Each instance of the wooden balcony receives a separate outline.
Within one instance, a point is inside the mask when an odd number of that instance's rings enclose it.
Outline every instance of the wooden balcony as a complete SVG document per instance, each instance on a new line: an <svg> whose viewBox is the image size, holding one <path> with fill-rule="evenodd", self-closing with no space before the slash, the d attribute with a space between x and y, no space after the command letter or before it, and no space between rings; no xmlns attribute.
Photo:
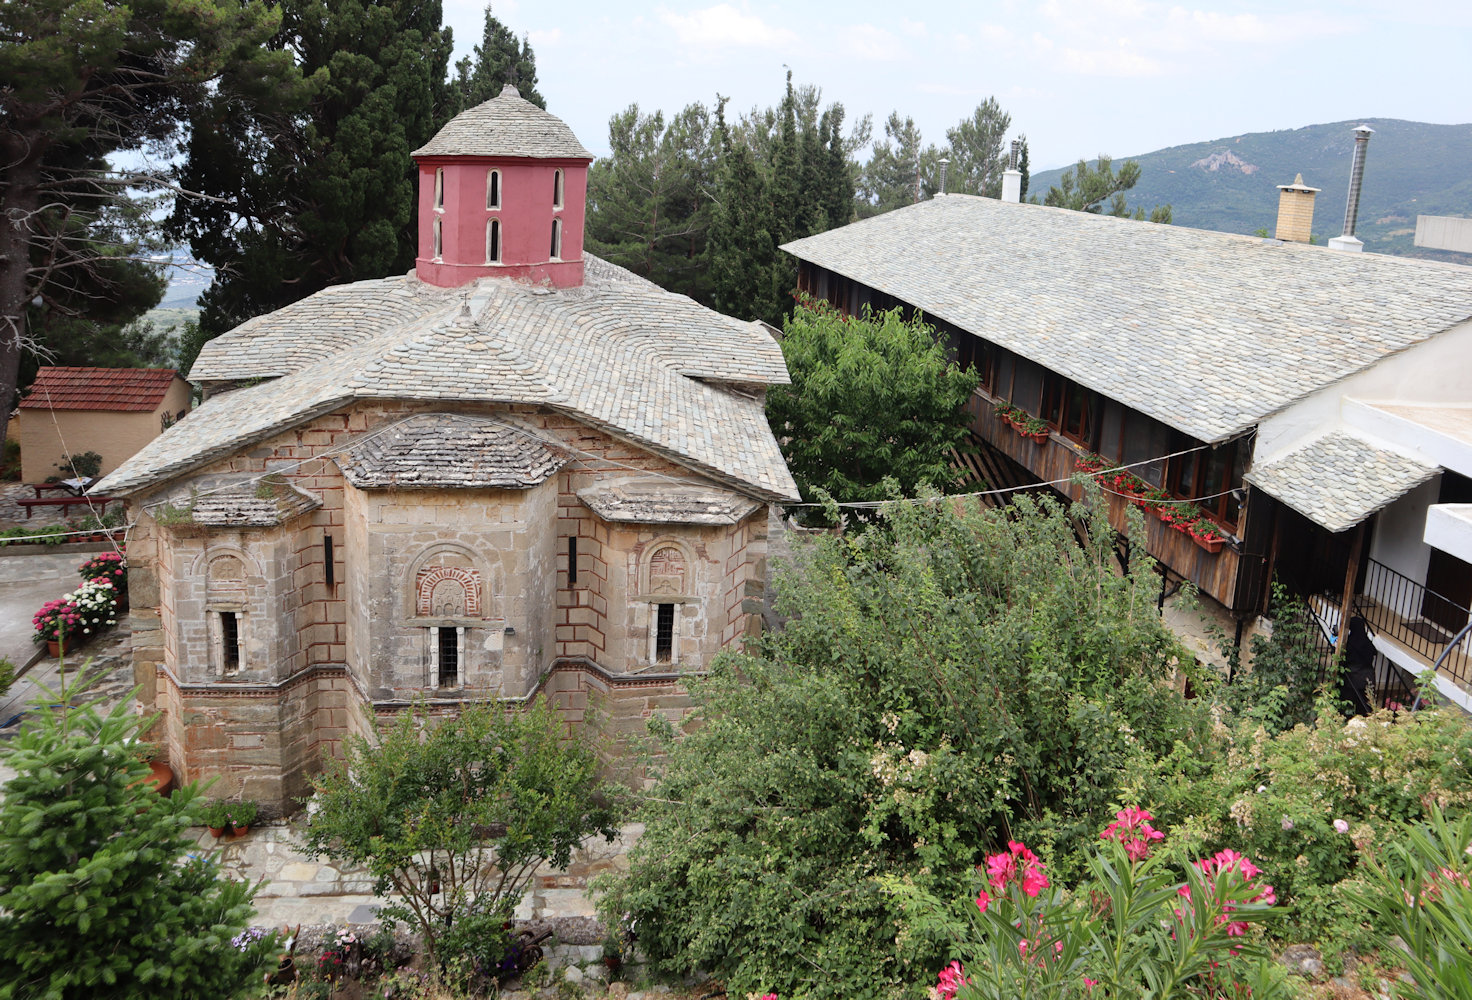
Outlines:
<svg viewBox="0 0 1472 1000"><path fill-rule="evenodd" d="M1043 443L1022 436L993 412L997 401L978 390L967 404L972 417L974 435L1024 468L1040 482L1053 484L1051 488L1074 500L1081 499L1084 490L1070 479L1077 473L1077 461L1087 452L1054 431ZM1210 553L1195 543L1191 537L1165 525L1153 516L1146 513L1144 545L1150 556L1177 576L1189 580L1198 590L1231 609L1241 557L1229 541L1218 553ZM1111 525L1123 534L1127 532L1126 513L1130 504L1124 498L1105 492Z"/></svg>

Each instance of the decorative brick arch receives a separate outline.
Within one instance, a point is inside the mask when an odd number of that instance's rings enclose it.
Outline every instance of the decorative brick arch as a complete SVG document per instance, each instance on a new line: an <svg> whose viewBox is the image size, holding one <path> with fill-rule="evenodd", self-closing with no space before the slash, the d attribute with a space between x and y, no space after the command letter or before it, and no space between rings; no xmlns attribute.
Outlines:
<svg viewBox="0 0 1472 1000"><path fill-rule="evenodd" d="M432 566L420 569L416 581L416 615L420 617L481 617L481 587L480 574L475 570L451 566ZM453 613L444 614L446 608Z"/></svg>
<svg viewBox="0 0 1472 1000"><path fill-rule="evenodd" d="M639 586L643 594L653 596L682 597L694 591L694 575L695 561L687 546L680 541L666 538L647 544L641 561Z"/></svg>

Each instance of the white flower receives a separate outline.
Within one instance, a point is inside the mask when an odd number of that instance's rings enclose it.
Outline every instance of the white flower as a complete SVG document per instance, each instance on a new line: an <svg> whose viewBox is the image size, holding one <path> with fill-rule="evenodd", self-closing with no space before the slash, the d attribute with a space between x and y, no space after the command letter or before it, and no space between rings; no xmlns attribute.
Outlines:
<svg viewBox="0 0 1472 1000"><path fill-rule="evenodd" d="M1293 820L1286 815L1283 815L1281 819L1281 826L1284 831L1289 831L1293 830L1294 826Z"/></svg>
<svg viewBox="0 0 1472 1000"><path fill-rule="evenodd" d="M1344 834L1348 832L1349 828L1349 824L1344 819L1335 819L1333 822L1333 826L1338 833Z"/></svg>

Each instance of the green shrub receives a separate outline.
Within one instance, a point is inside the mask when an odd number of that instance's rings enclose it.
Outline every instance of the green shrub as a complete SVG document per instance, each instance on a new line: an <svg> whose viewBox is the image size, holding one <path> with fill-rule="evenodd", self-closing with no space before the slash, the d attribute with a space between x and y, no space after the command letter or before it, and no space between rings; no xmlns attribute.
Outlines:
<svg viewBox="0 0 1472 1000"><path fill-rule="evenodd" d="M489 934L509 917L540 864L568 865L573 849L592 834L615 837L615 813L606 801L611 792L597 777L597 758L583 741L566 738L564 727L544 699L521 711L494 703L467 706L454 721L430 717L423 704L400 714L392 728L346 742L346 761L327 760L328 770L314 781L318 807L308 826L306 842L309 853L364 866L375 882L375 893L397 897L379 911L383 920L408 922L421 936L431 969L471 948L501 956L493 941L476 944L473 933Z"/></svg>
<svg viewBox="0 0 1472 1000"><path fill-rule="evenodd" d="M1300 725L1273 738L1264 726L1249 719L1218 729L1219 751L1203 760L1168 762L1168 767L1133 771L1122 780L1130 795L1151 802L1173 840L1205 854L1229 846L1249 854L1264 868L1289 910L1284 925L1296 939L1328 939L1351 944L1362 918L1349 899L1366 859L1377 856L1400 838L1404 824L1425 822L1433 805L1460 817L1472 804L1472 729L1457 711L1383 712L1346 721L1325 702L1313 727Z"/></svg>
<svg viewBox="0 0 1472 1000"><path fill-rule="evenodd" d="M1163 756L1202 757L1212 734L1205 704L1185 702L1167 681L1182 654L1154 608L1159 583L1141 559L1123 576L1112 565L1114 535L1099 509L1023 501L1003 512L950 501L891 506L862 538L822 538L794 549L794 564L779 571L778 610L791 619L743 655L720 658L708 679L693 685L701 721L683 740L664 730L667 764L644 812L647 830L630 856L631 871L610 883L604 917L631 916L638 944L659 972L680 973L697 966L722 979L732 995L773 991L782 996L845 997L915 994L951 948L944 935L908 928L886 880L901 877L935 898L956 898L985 850L1018 838L1034 845L1064 881L1084 872L1084 852L1116 805L1123 762L1149 772Z"/></svg>
<svg viewBox="0 0 1472 1000"><path fill-rule="evenodd" d="M215 863L188 856L197 847L184 833L196 819L198 790L191 785L164 799L145 782L150 771L133 742L152 720L136 716L127 697L104 715L94 702L83 705L86 677L57 692L43 689L33 719L3 750L5 762L16 771L0 804L0 998L63 1000L99 997L195 998L240 996L259 981L256 973L275 943L271 936L232 944L252 914L255 886L222 877Z"/></svg>
<svg viewBox="0 0 1472 1000"><path fill-rule="evenodd" d="M78 454L64 456L63 461L55 466L61 473L61 479L80 478L95 478L100 475L103 459L101 455L94 451L88 451Z"/></svg>

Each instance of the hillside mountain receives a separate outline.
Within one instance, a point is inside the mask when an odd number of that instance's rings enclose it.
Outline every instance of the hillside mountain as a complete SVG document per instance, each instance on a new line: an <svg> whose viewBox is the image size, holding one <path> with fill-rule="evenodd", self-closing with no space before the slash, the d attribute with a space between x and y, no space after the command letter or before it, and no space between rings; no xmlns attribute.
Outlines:
<svg viewBox="0 0 1472 1000"><path fill-rule="evenodd" d="M1316 201L1313 231L1320 245L1342 232L1355 125L1366 124L1375 130L1368 149L1356 234L1370 251L1468 262L1466 255L1425 250L1412 245L1417 214L1472 216L1472 124L1442 125L1390 119L1364 119L1242 135L1163 149L1142 155L1116 157L1116 162L1134 158L1141 166L1141 179L1128 196L1130 207L1171 203L1175 225L1245 234L1275 227L1279 184L1291 184L1300 172L1306 184L1321 189ZM1061 177L1062 169L1033 173L1028 195L1041 197Z"/></svg>

